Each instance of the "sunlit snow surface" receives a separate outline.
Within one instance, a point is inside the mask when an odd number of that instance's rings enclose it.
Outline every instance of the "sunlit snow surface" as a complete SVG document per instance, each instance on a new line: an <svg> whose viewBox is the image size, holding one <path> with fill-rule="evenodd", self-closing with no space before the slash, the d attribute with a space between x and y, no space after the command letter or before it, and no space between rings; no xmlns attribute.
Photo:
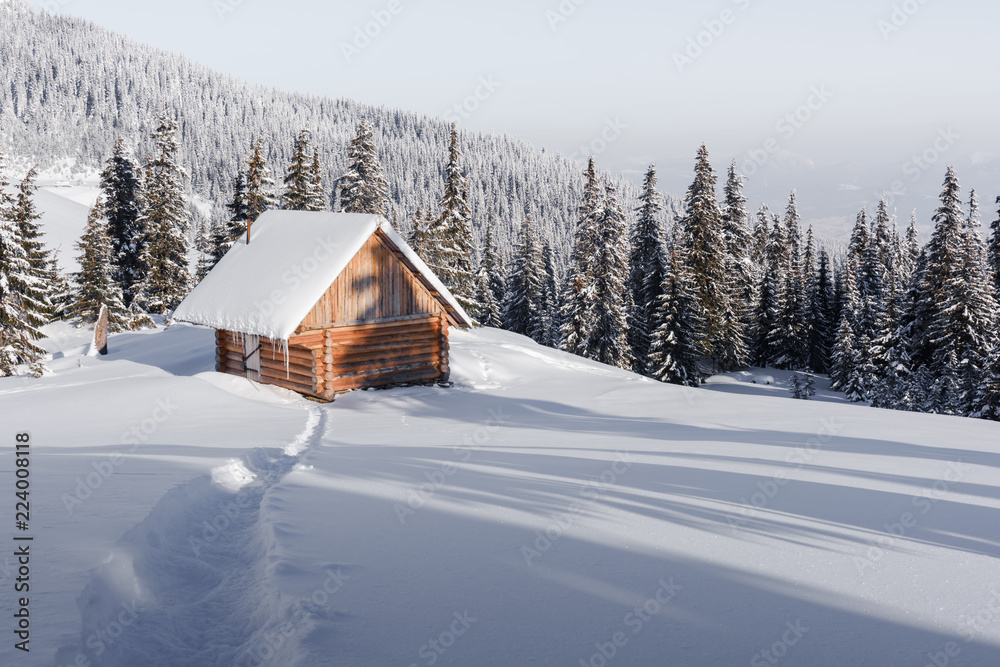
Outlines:
<svg viewBox="0 0 1000 667"><path fill-rule="evenodd" d="M967 419L882 411L845 403L819 380L817 401L792 401L787 390L788 373L767 369L717 377L702 390L667 386L536 345L523 337L493 330L452 333L453 386L355 392L326 405L213 371L213 331L184 325L111 337L109 358L84 357L88 332L50 326L51 374L41 379L0 378L0 418L9 434L29 430L32 438L32 652L23 656L9 639L0 645L0 665L68 665L80 655L99 665L851 665L1000 665L1000 425ZM14 489L12 464L0 467L0 488ZM0 558L2 586L12 586L11 561ZM0 615L11 620L13 595L0 595ZM2 525L13 526L13 502L0 504Z"/></svg>

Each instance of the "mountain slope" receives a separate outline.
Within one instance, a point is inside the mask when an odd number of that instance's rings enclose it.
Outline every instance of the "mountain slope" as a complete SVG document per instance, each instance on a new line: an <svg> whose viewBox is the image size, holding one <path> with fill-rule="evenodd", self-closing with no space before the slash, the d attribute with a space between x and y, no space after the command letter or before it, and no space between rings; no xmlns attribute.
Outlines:
<svg viewBox="0 0 1000 667"><path fill-rule="evenodd" d="M65 157L77 157L80 168L98 166L108 157L119 134L142 156L150 151L148 137L153 117L165 108L179 117L180 161L191 173L195 192L220 205L229 199L235 172L248 156L250 144L258 136L263 137L269 166L276 175L282 174L291 156L294 138L307 125L320 152L328 191L346 168L346 148L362 116L372 121L399 223L408 219L419 207L436 206L443 192L442 174L446 162L449 126L444 121L397 110L266 89L215 72L179 56L132 42L84 20L36 12L21 2L8 2L0 9L0 150L39 161L43 167ZM582 188L582 165L535 149L516 138L465 132L462 137L463 164L469 176L470 200L478 229L492 204L499 219L498 242L512 248L517 224L529 213L536 219L561 258L568 253L572 227ZM626 182L619 184L628 209L632 207L638 190Z"/></svg>

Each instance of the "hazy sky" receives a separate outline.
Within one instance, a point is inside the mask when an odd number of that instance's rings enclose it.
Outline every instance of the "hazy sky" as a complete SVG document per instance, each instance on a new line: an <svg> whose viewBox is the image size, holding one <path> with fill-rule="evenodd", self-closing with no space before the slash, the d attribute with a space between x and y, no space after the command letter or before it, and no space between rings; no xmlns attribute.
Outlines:
<svg viewBox="0 0 1000 667"><path fill-rule="evenodd" d="M791 187L799 187L802 210L811 218L846 218L883 190L897 190L894 201L904 219L915 206L928 219L947 164L956 161L962 181L978 188L988 210L1000 188L1000 172L992 166L1000 145L995 119L1000 85L1000 53L995 44L1000 7L994 2L959 0L845 0L823 3L783 0L718 0L711 2L564 0L476 2L449 0L306 1L302 0L175 0L151 3L120 0L33 0L33 5L85 17L134 39L184 54L204 64L239 77L283 89L341 97L459 119L464 128L517 134L540 147L569 154L596 152L601 168L637 173L654 160L660 166L663 189L680 195L688 183L697 147L705 141L720 172L735 158L746 176L752 206L764 201L778 207Z"/></svg>

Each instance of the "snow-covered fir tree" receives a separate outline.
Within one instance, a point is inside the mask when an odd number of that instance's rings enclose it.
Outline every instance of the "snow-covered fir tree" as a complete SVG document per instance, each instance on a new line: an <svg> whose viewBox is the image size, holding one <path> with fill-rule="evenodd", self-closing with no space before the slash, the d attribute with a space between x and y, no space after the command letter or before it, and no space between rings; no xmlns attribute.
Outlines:
<svg viewBox="0 0 1000 667"><path fill-rule="evenodd" d="M917 263L921 250L917 225L916 213L913 212L908 226L906 231L901 253L899 267L899 280L904 289L909 285L916 270Z"/></svg>
<svg viewBox="0 0 1000 667"><path fill-rule="evenodd" d="M423 257L430 267L454 295L462 306L474 310L475 296L474 274L472 266L474 247L471 230L471 211L468 204L468 188L466 178L459 164L461 156L457 126L452 124L448 160L445 172L445 191L440 203L441 215L424 232L427 236L423 243L425 249Z"/></svg>
<svg viewBox="0 0 1000 667"><path fill-rule="evenodd" d="M603 212L598 223L595 254L593 260L593 325L587 341L585 356L605 364L627 369L632 369L632 358L627 339L628 325L627 314L631 305L631 297L626 288L628 273L628 238L627 221L619 200L617 191L611 183L605 183Z"/></svg>
<svg viewBox="0 0 1000 667"><path fill-rule="evenodd" d="M926 250L926 260L919 284L916 308L923 308L927 314L926 327L913 342L913 351L910 356L917 365L928 365L937 377L955 373L960 369L948 367L949 359L965 363L975 363L987 347L985 337L990 332L993 313L985 312L970 300L969 287L970 272L981 271L970 265L977 261L969 256L968 222L963 213L958 178L953 167L949 167L945 179L940 204L933 218L935 228Z"/></svg>
<svg viewBox="0 0 1000 667"><path fill-rule="evenodd" d="M991 232L988 238L987 247L987 258L991 273L992 282L995 298L1000 301L1000 209L997 213L998 218L991 223ZM1000 195L996 199L996 203L1000 206Z"/></svg>
<svg viewBox="0 0 1000 667"><path fill-rule="evenodd" d="M830 370L831 388L837 391L856 392L858 358L858 351L855 326L860 305L860 297L857 281L858 268L856 260L848 260L843 277L843 293L840 318L836 331L832 353Z"/></svg>
<svg viewBox="0 0 1000 667"><path fill-rule="evenodd" d="M311 134L308 128L303 128L299 133L294 143L290 164L283 179L283 187L281 201L281 208L287 210L297 210L301 211L322 210L323 197L317 197L315 190L315 178L318 167L314 167L313 161L316 156L311 147Z"/></svg>
<svg viewBox="0 0 1000 667"><path fill-rule="evenodd" d="M102 202L98 201L90 212L84 232L76 247L81 253L77 258L81 270L72 275L73 283L72 297L67 313L70 317L79 319L84 323L92 324L97 321L103 305L108 307L108 326L111 333L132 328L132 316L125 304L121 287L115 279L115 252L113 242L108 233L108 225L102 216Z"/></svg>
<svg viewBox="0 0 1000 667"><path fill-rule="evenodd" d="M490 276L481 264L476 274L476 301L477 307L473 316L477 323L481 326L500 328L503 324L503 315L500 304L493 295L490 283Z"/></svg>
<svg viewBox="0 0 1000 667"><path fill-rule="evenodd" d="M476 318L479 323L484 326L499 327L503 326L503 305L506 292L503 265L496 246L493 228L494 218L490 207L484 231L484 241L479 269L476 276L476 300L478 307Z"/></svg>
<svg viewBox="0 0 1000 667"><path fill-rule="evenodd" d="M30 280L25 283L26 292L23 296L26 304L37 304L39 314L45 322L54 318L53 298L57 283L52 267L52 258L42 239L42 234L38 222L41 218L35 206L33 196L38 187L33 183L37 173L33 166L18 185L11 205L9 218L12 224L16 226L19 237L28 259Z"/></svg>
<svg viewBox="0 0 1000 667"><path fill-rule="evenodd" d="M972 399L971 416L978 418L1000 421L1000 344L996 344L991 351L984 367L981 371Z"/></svg>
<svg viewBox="0 0 1000 667"><path fill-rule="evenodd" d="M495 237L495 221L492 207L489 208L487 216L486 227L484 233L484 243L482 255L482 266L488 272L490 279L490 288L497 303L502 303L506 290L506 277L504 265Z"/></svg>
<svg viewBox="0 0 1000 667"><path fill-rule="evenodd" d="M195 245L198 255L195 272L195 284L200 283L208 274L217 262L215 258L216 248L216 242L219 237L220 223L213 218L208 220L200 220L195 239Z"/></svg>
<svg viewBox="0 0 1000 667"><path fill-rule="evenodd" d="M715 351L715 356L723 370L731 370L747 365L750 357L750 327L752 319L752 305L755 293L756 272L752 258L753 237L750 229L742 178L737 171L735 161L730 166L725 186L722 213L723 232L725 241L726 283L724 287L728 289L721 320L721 326Z"/></svg>
<svg viewBox="0 0 1000 667"><path fill-rule="evenodd" d="M777 266L780 278L776 286L775 300L776 318L769 336L769 342L774 354L773 365L778 368L800 368L805 366L805 343L808 336L802 316L804 311L803 304L804 299L802 258L800 254L800 218L797 208L796 194L794 190L789 197L783 223L776 222L772 231Z"/></svg>
<svg viewBox="0 0 1000 667"><path fill-rule="evenodd" d="M143 230L139 222L141 205L140 200L142 190L141 175L137 166L125 146L124 140L119 136L115 144L112 155L106 161L100 177L100 187L104 204L103 216L107 221L114 254L114 278L121 288L126 305L130 304L134 296L133 286L141 275L140 259L142 252L142 240Z"/></svg>
<svg viewBox="0 0 1000 667"><path fill-rule="evenodd" d="M702 355L703 322L693 281L676 243L672 242L668 254L665 278L658 301L655 317L656 326L651 340L650 367L652 377L667 383L689 386L697 386L702 378L698 363Z"/></svg>
<svg viewBox="0 0 1000 667"><path fill-rule="evenodd" d="M545 298L543 308L546 322L544 344L550 347L557 347L559 340L559 311L557 279L551 244L547 241L543 241L543 251L544 272L546 279L544 294Z"/></svg>
<svg viewBox="0 0 1000 667"><path fill-rule="evenodd" d="M817 373L828 373L833 339L833 288L831 280L829 256L825 250L820 250L818 254L818 265L808 298L810 306L809 316L808 368ZM808 237L812 236L811 226Z"/></svg>
<svg viewBox="0 0 1000 667"><path fill-rule="evenodd" d="M51 320L55 321L70 318L68 313L72 298L72 286L67 276L62 270L58 261L58 249L52 255L49 269L49 273L52 277L52 286L50 292L50 296L52 307Z"/></svg>
<svg viewBox="0 0 1000 667"><path fill-rule="evenodd" d="M579 216L575 228L573 245L560 314L560 349L582 356L586 354L589 339L593 326L593 284L594 278L593 263L598 243L598 226L603 213L604 202L593 156L591 156L584 174L585 178L582 201L579 208Z"/></svg>
<svg viewBox="0 0 1000 667"><path fill-rule="evenodd" d="M135 301L145 312L165 315L174 309L189 291L191 279L188 267L188 250L187 233L190 220L184 186L186 174L177 162L176 121L167 114L162 114L152 137L155 142L155 154L147 161L144 178L143 206L138 221L143 230L142 243L143 248L140 260L141 278L135 285Z"/></svg>
<svg viewBox="0 0 1000 667"><path fill-rule="evenodd" d="M629 345L633 359L633 371L648 376L651 338L654 326L653 322L665 274L666 259L663 251L662 198L656 188L657 178L654 165L650 165L646 173L640 198L640 205L637 210L638 219L632 231L627 288L631 296L633 305L629 313L628 330Z"/></svg>
<svg viewBox="0 0 1000 667"><path fill-rule="evenodd" d="M309 199L306 205L306 210L321 211L328 210L329 205L323 181L323 175L320 160L319 148L314 148L312 160L309 169Z"/></svg>
<svg viewBox="0 0 1000 667"><path fill-rule="evenodd" d="M251 155L247 162L244 193L244 202L247 224L252 224L263 212L277 208L278 203L274 189L275 185L262 153L262 141L259 137L253 144L251 150Z"/></svg>
<svg viewBox="0 0 1000 667"><path fill-rule="evenodd" d="M43 356L44 352L36 343L42 336L39 328L45 323L44 304L31 298L41 287L33 273L28 253L25 249L19 226L13 219L14 200L6 190L9 184L6 178L2 155L0 155L0 377L17 374L19 365L27 365L29 374L38 377L44 372Z"/></svg>
<svg viewBox="0 0 1000 667"><path fill-rule="evenodd" d="M533 220L528 215L522 224L519 239L512 258L503 312L503 326L507 330L527 336L540 343L544 341L546 322L543 308L546 288L546 277L544 270L543 250Z"/></svg>
<svg viewBox="0 0 1000 667"><path fill-rule="evenodd" d="M415 252L426 262L430 259L430 255L432 242L431 230L437 220L430 211L425 214L422 209L418 207L413 217L411 224L411 231L407 238L408 243Z"/></svg>
<svg viewBox="0 0 1000 667"><path fill-rule="evenodd" d="M694 180L688 189L684 200L685 212L679 223L683 247L684 260L690 271L704 326L705 337L702 341L704 357L717 358L717 352L726 353L726 323L731 320L727 314L731 311L726 277L726 242L721 212L716 194L716 177L709 161L707 146L702 145L697 154Z"/></svg>
<svg viewBox="0 0 1000 667"><path fill-rule="evenodd" d="M373 139L372 127L368 121L363 119L358 123L357 134L348 147L348 168L340 180L338 205L344 212L388 215L389 188L378 157L378 151Z"/></svg>

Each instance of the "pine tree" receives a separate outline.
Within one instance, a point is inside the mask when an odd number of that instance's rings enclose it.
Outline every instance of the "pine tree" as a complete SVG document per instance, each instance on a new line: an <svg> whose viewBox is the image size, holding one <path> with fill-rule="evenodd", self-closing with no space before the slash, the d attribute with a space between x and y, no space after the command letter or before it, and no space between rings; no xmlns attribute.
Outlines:
<svg viewBox="0 0 1000 667"><path fill-rule="evenodd" d="M856 260L848 260L843 279L843 293L840 318L835 336L830 368L831 388L836 391L852 392L856 389L855 382L857 378L856 371L858 363L858 351L855 327L858 311L860 307L860 297L856 278L858 271Z"/></svg>
<svg viewBox="0 0 1000 667"><path fill-rule="evenodd" d="M962 275L964 279L960 282L955 304L961 304L961 310L956 309L956 314L964 321L967 328L967 351L962 363L965 382L960 409L963 414L972 411L975 386L987 365L991 354L998 341L997 326L1000 319L1000 310L992 288L986 248L980 232L979 208L974 188L970 193L969 214L962 232L964 243Z"/></svg>
<svg viewBox="0 0 1000 667"><path fill-rule="evenodd" d="M407 239L408 243L411 247L426 264L430 258L431 244L432 240L429 229L434 225L434 219L429 212L426 216L419 206L414 215L411 232Z"/></svg>
<svg viewBox="0 0 1000 667"><path fill-rule="evenodd" d="M52 307L52 320L62 320L70 317L69 313L70 305L72 301L72 288L70 282L65 274L60 269L56 255L58 251L53 253L49 267L49 272L52 277L51 297Z"/></svg>
<svg viewBox="0 0 1000 667"><path fill-rule="evenodd" d="M662 199L656 188L657 178L652 164L646 174L638 210L638 220L632 231L629 264L628 290L632 298L633 306L629 314L628 332L634 373L649 374L648 364L654 316L665 273L665 259L662 247L662 230L660 219L662 208Z"/></svg>
<svg viewBox="0 0 1000 667"><path fill-rule="evenodd" d="M501 307L493 295L490 285L490 277L481 265L476 275L476 300L478 307L474 316L477 323L481 326L500 328L503 324Z"/></svg>
<svg viewBox="0 0 1000 667"><path fill-rule="evenodd" d="M41 218L34 205L33 196L38 187L33 184L37 173L33 166L16 189L9 215L10 222L17 227L17 233L28 260L28 280L24 285L26 292L22 297L26 305L31 304L37 311L32 317L43 324L51 320L54 314L52 301L53 291L56 286L51 257L42 240L42 235L37 221Z"/></svg>
<svg viewBox="0 0 1000 667"><path fill-rule="evenodd" d="M988 360L981 372L972 402L971 416L1000 422L1000 344L996 344L990 354Z"/></svg>
<svg viewBox="0 0 1000 667"><path fill-rule="evenodd" d="M309 129L304 127L299 133L294 144L291 161L283 181L283 188L281 208L287 210L322 210L315 207L316 202L314 165L312 161L315 155L311 154L310 139L311 135Z"/></svg>
<svg viewBox="0 0 1000 667"><path fill-rule="evenodd" d="M559 313L557 280L551 244L545 240L543 244L543 258L545 279L544 301L543 308L545 320L545 328L544 345L557 348L559 340Z"/></svg>
<svg viewBox="0 0 1000 667"><path fill-rule="evenodd" d="M729 288L724 304L719 341L715 354L723 370L730 370L747 365L750 356L749 341L756 276L751 255L753 239L749 227L749 217L746 207L746 199L742 191L743 185L734 160L730 167L724 191L725 198L722 214L723 232L725 241L726 283L724 287Z"/></svg>
<svg viewBox="0 0 1000 667"><path fill-rule="evenodd" d="M274 182L267 167L262 154L262 141L259 137L252 146L251 156L248 161L245 179L244 202L247 226L251 225L263 212L277 208L277 200L274 194Z"/></svg>
<svg viewBox="0 0 1000 667"><path fill-rule="evenodd" d="M688 386L697 386L703 378L698 364L702 354L703 323L692 278L679 253L676 244L672 244L668 257L665 277L658 303L655 319L657 325L652 337L651 346L650 365L652 376L663 382Z"/></svg>
<svg viewBox="0 0 1000 667"><path fill-rule="evenodd" d="M579 215L574 235L573 247L560 316L560 349L582 356L586 354L588 342L593 326L593 285L594 279L593 260L598 244L598 223L603 214L603 200L597 176L594 158L590 156L585 173L585 181Z"/></svg>
<svg viewBox="0 0 1000 667"><path fill-rule="evenodd" d="M716 176L709 162L707 149L703 144L698 152L695 169L695 179L685 195L685 212L679 223L682 235L683 252L693 280L704 325L703 353L705 357L716 358L717 352L724 352L729 293L726 287L726 243L721 213L716 195Z"/></svg>
<svg viewBox="0 0 1000 667"><path fill-rule="evenodd" d="M617 192L612 184L606 182L603 211L598 228L597 243L593 266L594 274L593 291L594 316L593 327L587 342L586 356L599 362L627 369L632 369L632 357L627 341L628 329L627 314L632 300L626 289L628 274L628 238L626 217L621 208Z"/></svg>
<svg viewBox="0 0 1000 667"><path fill-rule="evenodd" d="M43 351L35 342L43 336L38 328L44 324L43 304L33 301L30 295L38 289L37 280L33 275L30 260L20 233L20 227L13 219L14 200L6 190L9 184L5 174L2 155L0 155L0 377L16 374L18 365L27 365L30 374L38 378L44 371Z"/></svg>
<svg viewBox="0 0 1000 667"><path fill-rule="evenodd" d="M142 189L141 177L138 167L128 154L123 139L119 136L111 156L106 162L100 178L100 183L104 204L104 216L107 221L114 254L114 279L121 288L125 303L129 305L134 297L133 285L141 278L140 258L142 254L142 242L143 230L139 221L141 206L140 200Z"/></svg>
<svg viewBox="0 0 1000 667"><path fill-rule="evenodd" d="M913 212L907 229L905 242L902 249L899 274L900 282L904 289L909 286L915 273L919 256L921 250L917 228L916 217L916 213Z"/></svg>
<svg viewBox="0 0 1000 667"><path fill-rule="evenodd" d="M824 374L829 372L830 358L834 335L832 322L833 306L833 292L829 272L829 259L825 250L821 250L819 254L818 269L810 296L810 336L808 348L809 353L808 366L813 372Z"/></svg>
<svg viewBox="0 0 1000 667"><path fill-rule="evenodd" d="M780 227L780 233L775 232L774 241L780 275L775 297L777 316L769 338L770 345L774 353L773 365L778 368L796 368L804 365L805 341L809 338L802 320L803 310L803 292L802 259L800 255L800 219L797 209L796 194L794 190L789 197L784 223ZM774 230L779 229L777 222Z"/></svg>
<svg viewBox="0 0 1000 667"><path fill-rule="evenodd" d="M425 260L463 307L474 310L475 289L472 266L474 248L471 231L471 212L467 199L467 181L459 165L460 151L457 127L453 123L450 138L449 159L445 174L445 191L440 204L442 211L440 217L425 231L428 236L425 247Z"/></svg>
<svg viewBox="0 0 1000 667"><path fill-rule="evenodd" d="M479 269L476 274L476 300L478 308L475 316L480 325L500 328L503 324L503 317L502 306L506 291L504 280L502 263L497 252L493 236L493 214L490 208L484 232L484 242Z"/></svg>
<svg viewBox="0 0 1000 667"><path fill-rule="evenodd" d="M998 218L991 223L991 228L992 232L989 237L987 248L987 258L991 271L991 275L995 299L1000 300L1000 210L998 210ZM996 203L1000 205L1000 195L996 199Z"/></svg>
<svg viewBox="0 0 1000 667"><path fill-rule="evenodd" d="M214 257L217 247L215 243L219 236L219 223L211 218L209 221L202 220L198 227L195 243L195 247L198 253L198 258L195 275L195 284L200 283L208 274L218 261Z"/></svg>
<svg viewBox="0 0 1000 667"><path fill-rule="evenodd" d="M108 233L108 225L102 218L102 204L99 200L90 211L84 233L76 247L81 253L77 259L81 270L72 275L74 286L68 312L69 316L91 324L97 321L103 304L108 307L108 330L115 333L132 327L132 318L124 302L120 286L114 278L115 256L113 242Z"/></svg>
<svg viewBox="0 0 1000 667"><path fill-rule="evenodd" d="M190 284L187 255L188 247L186 235L189 225L189 216L184 189L185 172L176 162L177 144L174 136L177 128L176 122L164 112L159 118L157 128L152 135L156 149L155 155L147 161L144 180L143 207L138 220L144 231L142 238L143 251L140 260L142 277L135 287L135 302L148 313L167 314L175 308L188 292Z"/></svg>
<svg viewBox="0 0 1000 667"><path fill-rule="evenodd" d="M491 206L488 212L486 225L484 233L484 245L482 257L482 268L489 277L489 287L494 299L498 304L503 302L506 291L504 265L497 248L494 238L494 229L495 223L493 209Z"/></svg>
<svg viewBox="0 0 1000 667"><path fill-rule="evenodd" d="M546 277L543 268L542 246L531 217L527 216L521 226L518 243L512 261L512 267L508 282L508 289L504 306L504 329L527 336L542 344L545 334L545 321L542 307L544 299Z"/></svg>
<svg viewBox="0 0 1000 667"><path fill-rule="evenodd" d="M326 193L324 186L318 148L314 148L312 163L309 168L308 179L309 177L309 197L306 206L306 210L319 211L323 211L328 210L328 205Z"/></svg>
<svg viewBox="0 0 1000 667"><path fill-rule="evenodd" d="M953 167L949 167L941 196L941 204L934 216L935 229L926 251L926 262L920 279L916 308L922 308L926 313L927 322L920 339L915 341L913 358L916 363L929 365L936 376L965 374L961 367L950 367L951 359L961 366L971 365L973 369L981 368L995 338L996 303L986 288L985 254L975 217L965 218L960 201L958 180Z"/></svg>
<svg viewBox="0 0 1000 667"><path fill-rule="evenodd" d="M358 125L357 135L348 148L348 168L341 179L339 189L339 204L343 211L351 213L362 213L388 215L388 186L378 158L378 152L373 140L373 132L369 123L362 119ZM452 170L458 171L457 160L458 156L457 135L453 127L452 144L452 158L455 162L449 165L448 175L452 177ZM453 185L459 188L456 192L461 193L459 182Z"/></svg>

